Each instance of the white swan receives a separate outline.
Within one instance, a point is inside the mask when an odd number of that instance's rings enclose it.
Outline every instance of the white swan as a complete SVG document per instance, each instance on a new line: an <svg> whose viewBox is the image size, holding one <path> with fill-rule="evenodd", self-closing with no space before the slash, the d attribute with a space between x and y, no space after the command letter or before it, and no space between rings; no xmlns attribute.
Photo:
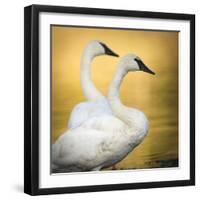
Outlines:
<svg viewBox="0 0 200 200"><path fill-rule="evenodd" d="M107 100L97 89L93 83L91 79L91 71L90 73L91 64L92 60L96 57L102 55L107 55L114 56L118 57L119 56L110 49L103 43L99 41L90 41L86 46L83 53L81 61L81 84L84 95L88 101L80 103L74 107L70 115L70 117L68 123L68 128L75 128L79 126L85 121L89 119L90 117L99 116L105 114L112 114L112 112Z"/></svg>
<svg viewBox="0 0 200 200"><path fill-rule="evenodd" d="M115 74L110 86L108 95L108 99L114 115L107 115L91 118L84 123L79 127L68 131L59 137L53 147L53 163L59 170L61 172L99 170L102 168L110 166L120 161L139 144L143 141L148 131L148 121L144 113L136 109L126 107L121 102L119 98L119 88L124 76L130 71L143 71L154 74L151 70L147 68L141 60L136 56L132 54L128 54L121 59L118 65L116 74ZM52 169L56 173L56 167Z"/></svg>

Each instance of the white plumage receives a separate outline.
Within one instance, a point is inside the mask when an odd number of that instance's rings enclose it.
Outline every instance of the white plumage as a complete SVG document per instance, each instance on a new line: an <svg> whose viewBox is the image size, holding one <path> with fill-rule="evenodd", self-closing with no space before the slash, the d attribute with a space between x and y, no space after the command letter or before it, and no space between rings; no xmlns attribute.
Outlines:
<svg viewBox="0 0 200 200"><path fill-rule="evenodd" d="M102 96L103 97L99 97L96 101L91 101L83 102L75 106L72 111L68 122L68 127L72 129L73 128L79 127L82 123L93 117L99 117L102 115L112 115L112 111L106 97Z"/></svg>
<svg viewBox="0 0 200 200"><path fill-rule="evenodd" d="M53 172L67 172L99 170L112 165L120 161L139 144L143 141L148 131L148 121L144 113L136 109L126 107L121 102L119 98L119 88L124 76L130 71L139 71L141 70L146 71L141 68L141 63L136 62L135 58L140 59L134 55L130 54L121 59L118 66L117 71L113 79L109 89L108 100L113 113L113 115L106 115L94 116L85 121L78 127L69 130L59 137L55 144L53 146L53 154L52 158L53 164ZM147 68L149 73L154 73ZM147 67L142 63L144 67Z"/></svg>
<svg viewBox="0 0 200 200"><path fill-rule="evenodd" d="M112 114L112 111L109 105L107 100L98 90L93 83L91 77L91 66L90 66L93 59L98 56L102 55L119 56L110 49L103 43L99 41L90 41L86 46L83 53L81 61L81 75L81 84L84 95L88 101L80 103L74 107L71 113L68 123L68 128L74 128L79 127L82 123L86 121L90 118L94 116L98 116L108 114Z"/></svg>

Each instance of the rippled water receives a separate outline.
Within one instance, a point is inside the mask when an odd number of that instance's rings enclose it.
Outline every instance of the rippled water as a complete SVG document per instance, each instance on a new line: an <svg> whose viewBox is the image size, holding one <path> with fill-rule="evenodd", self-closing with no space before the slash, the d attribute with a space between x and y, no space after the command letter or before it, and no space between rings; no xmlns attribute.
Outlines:
<svg viewBox="0 0 200 200"><path fill-rule="evenodd" d="M140 72L128 74L121 87L120 94L123 103L128 106L137 108L143 111L149 119L149 133L142 143L125 158L114 166L108 169L134 169L143 168L166 167L174 167L178 166L178 61L177 57L178 51L178 34L171 32L155 32L135 31L134 33L130 32L123 33L122 44L130 44L129 46L116 46L115 49L121 49L120 55L130 51L131 43L134 37L133 47L134 52L138 52L143 61L157 74L154 76ZM79 80L80 68L79 66L80 58L85 41L76 46L72 42L72 36L77 38L81 30L74 30L70 32L68 29L58 28L53 34L53 38L52 87L52 141L55 142L58 137L63 133L66 127L70 112L76 104L85 100L82 93ZM114 72L117 61L112 58L104 56L96 59L93 63L93 72L92 76L95 84L106 96L108 86ZM113 36L109 41L116 38L113 44L116 44L121 33L117 35L107 31L104 39L101 31L92 33L96 36L92 38L101 38L104 42L109 35ZM90 36L87 29L84 36Z"/></svg>

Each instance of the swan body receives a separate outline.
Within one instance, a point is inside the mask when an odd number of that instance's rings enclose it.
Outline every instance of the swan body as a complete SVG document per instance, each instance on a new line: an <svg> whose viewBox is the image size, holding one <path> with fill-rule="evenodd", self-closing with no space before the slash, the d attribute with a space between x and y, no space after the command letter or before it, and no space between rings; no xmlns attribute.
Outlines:
<svg viewBox="0 0 200 200"><path fill-rule="evenodd" d="M88 171L92 171L98 169L100 170L101 168L110 166L118 162L122 159L140 142L141 138L135 139L133 141L132 137L124 123L115 117L107 115L99 118L95 117L90 119L83 125L75 129L70 130L66 133L62 135L54 145L53 154L53 162L56 166L54 172L65 172Z"/></svg>
<svg viewBox="0 0 200 200"><path fill-rule="evenodd" d="M54 166L53 170L59 172L67 172L100 170L105 167L108 167L120 161L138 145L143 141L148 131L148 121L144 113L136 109L127 107L122 104L119 98L119 88L124 76L130 71L147 71L147 69L143 70L135 60L136 56L131 54L122 58L119 64L115 75L110 86L108 96L108 101L114 115L107 115L93 116L76 128L67 131L62 135L61 135L53 146L53 162ZM149 73L153 72L148 69Z"/></svg>
<svg viewBox="0 0 200 200"><path fill-rule="evenodd" d="M93 117L99 117L103 115L112 115L112 111L108 102L107 98L102 96L103 97L99 97L96 101L90 101L82 102L75 106L71 114L70 113L70 118L68 122L68 127L71 129L78 127L84 122Z"/></svg>
<svg viewBox="0 0 200 200"><path fill-rule="evenodd" d="M85 48L81 59L81 84L84 95L88 101L80 103L74 107L71 113L68 123L68 128L75 128L79 126L84 122L88 120L90 117L103 115L108 114L112 114L112 113L111 109L107 100L98 90L93 83L91 77L91 66L90 66L93 59L98 56L102 55L119 56L110 49L103 43L95 40L88 43Z"/></svg>

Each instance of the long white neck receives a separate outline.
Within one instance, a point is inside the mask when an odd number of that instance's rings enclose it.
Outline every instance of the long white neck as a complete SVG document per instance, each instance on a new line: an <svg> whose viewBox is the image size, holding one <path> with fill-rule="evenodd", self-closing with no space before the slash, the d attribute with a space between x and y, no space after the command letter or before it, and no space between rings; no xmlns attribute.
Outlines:
<svg viewBox="0 0 200 200"><path fill-rule="evenodd" d="M136 109L130 108L127 107L122 104L119 97L119 90L123 79L127 73L127 72L123 67L119 68L114 76L114 77L110 86L108 96L108 100L115 116L124 122L125 126L123 130L124 136L127 136L128 138L130 150L131 151L133 147L134 147L141 143L148 132L148 121L144 113Z"/></svg>
<svg viewBox="0 0 200 200"><path fill-rule="evenodd" d="M91 65L92 61L95 56L96 55L94 55L86 49L82 57L81 62L81 84L84 95L87 99L92 101L97 99L98 98L103 96L98 90L93 83L91 77Z"/></svg>
<svg viewBox="0 0 200 200"><path fill-rule="evenodd" d="M109 88L108 97L109 102L113 111L116 116L126 123L127 121L125 116L124 115L126 111L126 107L121 103L119 96L119 92L120 86L124 77L127 73L123 68L118 68L117 71L114 76L113 80L112 80Z"/></svg>
<svg viewBox="0 0 200 200"><path fill-rule="evenodd" d="M123 80L123 79L127 73L127 71L123 68L118 67L118 69L114 76L109 89L108 98L110 105L116 117L117 117L125 123L130 128L135 128L137 125L137 116L136 116L138 111L135 109L129 108L122 104L119 97L119 92L120 86ZM132 111L136 110L135 111L135 112Z"/></svg>

